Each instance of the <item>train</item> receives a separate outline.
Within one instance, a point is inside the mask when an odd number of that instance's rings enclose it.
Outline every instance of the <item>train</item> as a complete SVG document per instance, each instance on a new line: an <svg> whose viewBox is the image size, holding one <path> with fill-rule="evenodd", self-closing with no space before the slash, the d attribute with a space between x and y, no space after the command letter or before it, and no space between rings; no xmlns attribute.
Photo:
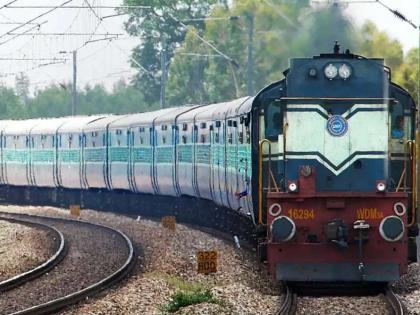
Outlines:
<svg viewBox="0 0 420 315"><path fill-rule="evenodd" d="M283 78L262 89L258 94L223 103L172 107L150 112L123 115L103 114L87 116L0 121L0 197L3 202L14 202L46 204L80 204L84 207L113 205L108 208L126 210L138 213L147 208L147 215L164 215L163 208L187 222L216 223L218 227L237 233L242 231L255 241L259 258L267 264L269 272L276 280L294 282L390 282L398 280L407 270L408 263L416 260L417 247L415 241L418 234L417 194L416 105L410 94L391 80L391 71L380 58L366 58L341 49L336 42L333 52L309 58L292 58Z"/></svg>

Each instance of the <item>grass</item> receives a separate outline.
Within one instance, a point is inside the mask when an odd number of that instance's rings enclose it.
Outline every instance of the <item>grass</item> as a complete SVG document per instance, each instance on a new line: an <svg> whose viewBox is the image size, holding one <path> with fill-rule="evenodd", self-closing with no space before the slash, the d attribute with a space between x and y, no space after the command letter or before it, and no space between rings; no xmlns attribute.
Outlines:
<svg viewBox="0 0 420 315"><path fill-rule="evenodd" d="M192 305L203 303L210 303L222 305L224 304L224 302L214 297L210 289L205 287L203 284L196 282L188 282L173 276L167 276L165 278L168 284L172 286L178 290L172 295L169 303L160 307L160 310L166 313L173 313L179 310L180 308Z"/></svg>

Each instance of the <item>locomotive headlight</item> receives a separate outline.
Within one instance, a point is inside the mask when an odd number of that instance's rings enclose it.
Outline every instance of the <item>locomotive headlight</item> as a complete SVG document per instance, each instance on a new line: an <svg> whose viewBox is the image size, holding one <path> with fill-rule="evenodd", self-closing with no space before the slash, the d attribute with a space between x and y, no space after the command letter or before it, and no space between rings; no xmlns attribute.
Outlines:
<svg viewBox="0 0 420 315"><path fill-rule="evenodd" d="M274 243L276 243L285 242L290 240L295 236L296 230L296 226L292 219L288 217L284 216L279 216L272 222L270 226L271 238Z"/></svg>
<svg viewBox="0 0 420 315"><path fill-rule="evenodd" d="M379 228L380 235L387 241L390 242L394 242L398 241L403 237L405 229L403 221L398 217L396 216L386 216L381 222Z"/></svg>
<svg viewBox="0 0 420 315"><path fill-rule="evenodd" d="M384 192L386 188L386 186L384 182L378 182L376 188L378 192Z"/></svg>
<svg viewBox="0 0 420 315"><path fill-rule="evenodd" d="M298 186L296 182L292 181L290 181L288 185L288 189L290 193L291 192L293 193L298 191Z"/></svg>
<svg viewBox="0 0 420 315"><path fill-rule="evenodd" d="M339 68L339 76L343 79L348 79L351 75L352 71L350 67L346 64L342 64Z"/></svg>
<svg viewBox="0 0 420 315"><path fill-rule="evenodd" d="M337 76L338 72L338 71L337 67L332 64L329 64L329 65L325 67L324 72L325 76L329 79L331 80Z"/></svg>

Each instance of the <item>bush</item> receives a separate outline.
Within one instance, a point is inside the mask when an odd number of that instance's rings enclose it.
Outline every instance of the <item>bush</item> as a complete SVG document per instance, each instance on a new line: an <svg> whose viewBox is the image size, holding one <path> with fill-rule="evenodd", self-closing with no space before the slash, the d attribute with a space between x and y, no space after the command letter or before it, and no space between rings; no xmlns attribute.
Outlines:
<svg viewBox="0 0 420 315"><path fill-rule="evenodd" d="M211 291L207 289L208 290L186 291L179 291L171 296L171 301L166 305L161 308L161 310L166 312L173 313L177 311L181 308L186 306L198 304L206 302L209 303L220 304L220 301L213 297Z"/></svg>

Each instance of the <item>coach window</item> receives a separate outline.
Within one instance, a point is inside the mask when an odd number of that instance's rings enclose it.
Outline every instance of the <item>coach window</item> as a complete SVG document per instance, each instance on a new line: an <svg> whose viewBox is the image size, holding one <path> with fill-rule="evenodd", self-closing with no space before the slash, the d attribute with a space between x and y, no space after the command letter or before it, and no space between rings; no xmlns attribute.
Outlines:
<svg viewBox="0 0 420 315"><path fill-rule="evenodd" d="M270 140L278 140L278 136L283 133L283 112L279 102L273 102L268 105L266 110L264 120L265 118L265 137Z"/></svg>

